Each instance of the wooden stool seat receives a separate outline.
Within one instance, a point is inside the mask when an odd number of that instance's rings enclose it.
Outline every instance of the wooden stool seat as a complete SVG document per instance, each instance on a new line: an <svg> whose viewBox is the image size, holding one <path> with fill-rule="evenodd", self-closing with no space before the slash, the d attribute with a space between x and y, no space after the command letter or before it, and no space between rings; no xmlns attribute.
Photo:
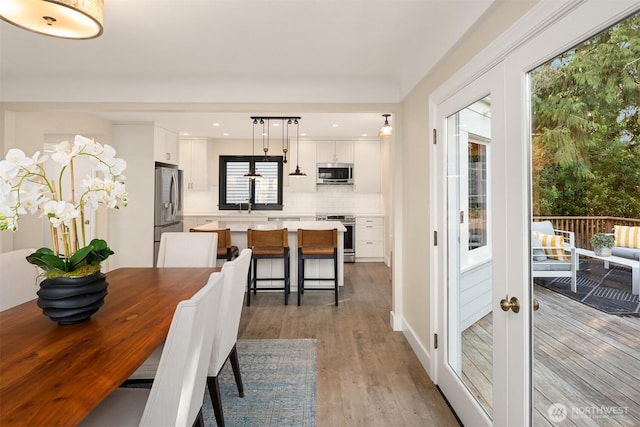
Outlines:
<svg viewBox="0 0 640 427"><path fill-rule="evenodd" d="M189 232L214 232L218 234L217 255L217 259L223 259L229 261L233 260L239 256L239 248L231 243L231 233L230 229L202 230L191 228Z"/></svg>
<svg viewBox="0 0 640 427"><path fill-rule="evenodd" d="M268 230L261 230L247 229L247 247L253 250L251 260L253 267L250 271L248 279L247 306L250 306L251 296L252 290L255 296L258 290L284 290L284 297L285 305L288 305L288 299L290 292L290 257L288 241L288 230L285 228L282 229ZM283 277L257 277L257 264L259 259L277 259L279 258L283 259L284 268ZM283 286L279 287L268 287L262 286L258 288L257 281L283 281Z"/></svg>
<svg viewBox="0 0 640 427"><path fill-rule="evenodd" d="M338 294L338 240L337 229L323 230L318 230L298 229L297 235L298 239L298 306L301 306L301 297L305 290L334 290L335 305L338 306L339 295ZM333 259L334 273L333 277L305 278L305 260L310 259ZM320 287L305 288L304 284L305 280L322 281L333 281L333 287Z"/></svg>

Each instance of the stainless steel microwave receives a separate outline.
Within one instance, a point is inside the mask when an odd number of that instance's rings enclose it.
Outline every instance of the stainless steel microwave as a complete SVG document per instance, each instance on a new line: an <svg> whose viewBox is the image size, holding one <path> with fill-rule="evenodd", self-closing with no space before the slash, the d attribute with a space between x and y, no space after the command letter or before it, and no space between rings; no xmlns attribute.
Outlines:
<svg viewBox="0 0 640 427"><path fill-rule="evenodd" d="M317 184L322 185L346 185L353 184L353 163L317 163Z"/></svg>

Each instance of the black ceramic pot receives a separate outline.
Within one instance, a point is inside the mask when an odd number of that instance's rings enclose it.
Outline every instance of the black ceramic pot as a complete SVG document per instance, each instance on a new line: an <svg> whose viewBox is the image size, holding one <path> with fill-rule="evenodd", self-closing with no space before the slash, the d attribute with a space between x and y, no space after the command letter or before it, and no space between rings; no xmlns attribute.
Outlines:
<svg viewBox="0 0 640 427"><path fill-rule="evenodd" d="M88 320L104 303L104 298L107 294L107 283L105 274L98 272L89 276L69 278L63 277L43 280L40 284L40 289L37 293L38 297L37 305L43 309L43 313L57 323L63 325L75 324Z"/></svg>

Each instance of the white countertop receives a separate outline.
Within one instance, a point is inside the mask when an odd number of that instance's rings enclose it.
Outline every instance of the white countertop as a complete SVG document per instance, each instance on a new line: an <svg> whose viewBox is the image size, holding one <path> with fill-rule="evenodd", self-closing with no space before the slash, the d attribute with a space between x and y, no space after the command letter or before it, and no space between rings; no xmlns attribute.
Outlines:
<svg viewBox="0 0 640 427"><path fill-rule="evenodd" d="M287 228L290 233L297 233L297 229L337 229L338 232L345 232L346 229L342 223L338 221L250 221L242 221L234 220L232 221L213 221L194 228L203 231L228 228L233 232L245 232L249 229L256 229L269 230L283 228Z"/></svg>

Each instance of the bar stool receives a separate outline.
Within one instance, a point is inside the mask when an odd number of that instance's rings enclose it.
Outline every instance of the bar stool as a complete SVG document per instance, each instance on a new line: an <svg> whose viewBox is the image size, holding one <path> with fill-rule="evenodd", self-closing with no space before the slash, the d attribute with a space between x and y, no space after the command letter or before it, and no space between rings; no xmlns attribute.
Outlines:
<svg viewBox="0 0 640 427"><path fill-rule="evenodd" d="M301 296L305 291L304 280L333 281L335 286L322 288L314 287L305 289L314 290L333 290L335 297L335 305L338 306L338 238L336 229L324 230L318 230L298 229L297 233L298 237L298 306L301 306ZM333 260L334 272L334 276L330 278L325 277L317 278L305 278L304 265L306 259L329 259Z"/></svg>
<svg viewBox="0 0 640 427"><path fill-rule="evenodd" d="M258 281L284 281L283 287L260 287L259 290L284 290L285 305L288 305L288 299L290 292L290 258L288 240L288 231L286 227L282 229L268 230L261 230L247 229L247 236L248 248L252 249L252 261L253 267L248 280L247 306L250 306L250 299L252 289L255 296L258 289L257 284ZM284 269L284 277L257 278L257 261L260 259L279 259L283 259Z"/></svg>
<svg viewBox="0 0 640 427"><path fill-rule="evenodd" d="M192 228L191 227L190 232L214 232L218 234L217 255L217 259L222 259L228 261L235 259L239 254L239 248L231 243L231 233L230 229L200 230Z"/></svg>

